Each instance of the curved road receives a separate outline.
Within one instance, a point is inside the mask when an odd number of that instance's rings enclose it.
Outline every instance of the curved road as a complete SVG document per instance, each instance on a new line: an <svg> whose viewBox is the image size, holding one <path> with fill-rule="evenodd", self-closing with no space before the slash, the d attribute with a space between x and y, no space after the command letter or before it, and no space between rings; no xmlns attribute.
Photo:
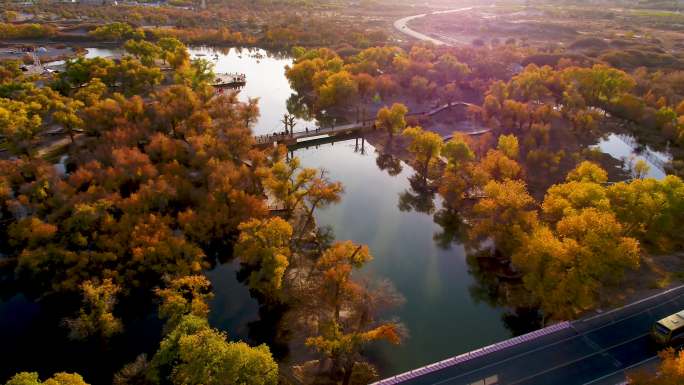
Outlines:
<svg viewBox="0 0 684 385"><path fill-rule="evenodd" d="M470 6L472 7L467 7L442 11L436 11L426 14L422 14L411 16L405 17L394 22L394 27L399 31L409 36L423 41L427 41L431 42L436 45L452 45L446 42L421 33L411 29L407 25L409 21L431 15L432 15L461 12L467 11L476 8L475 6Z"/></svg>

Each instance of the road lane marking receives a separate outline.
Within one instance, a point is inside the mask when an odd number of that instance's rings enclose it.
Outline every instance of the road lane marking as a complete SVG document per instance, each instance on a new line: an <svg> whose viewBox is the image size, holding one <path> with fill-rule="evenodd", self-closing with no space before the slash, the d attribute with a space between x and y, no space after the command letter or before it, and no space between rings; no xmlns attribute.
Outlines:
<svg viewBox="0 0 684 385"><path fill-rule="evenodd" d="M587 335L585 334L583 337L583 342L584 340L587 344L589 346L597 352L602 350L602 347L596 342ZM621 367L622 363L613 357L609 354L603 352L603 356L611 360L612 360L613 365L616 367Z"/></svg>
<svg viewBox="0 0 684 385"><path fill-rule="evenodd" d="M595 315L585 319L584 321L590 321L597 318L601 316L608 315L624 309L628 307L640 304L656 298L676 291L680 289L684 288L684 284L676 287L669 289L665 291L642 299L637 301L618 308L612 309L608 311Z"/></svg>
<svg viewBox="0 0 684 385"><path fill-rule="evenodd" d="M631 339L608 347L600 351L584 356L563 364L555 366L535 374L531 375L510 383L510 385L515 385L534 378L547 373L569 366L573 364L594 356L606 354L610 350L625 345L649 335L651 333L645 333Z"/></svg>
<svg viewBox="0 0 684 385"><path fill-rule="evenodd" d="M605 328L630 319L645 313L649 313L653 310L664 306L671 303L676 302L684 297L684 292L676 296L656 305L651 306L623 318L612 319L611 322L588 330L583 332L579 331L572 326L572 330L577 334L534 349L519 353L515 355L464 373L434 383L434 385L442 384L455 379L476 373L480 371L492 368L502 364L543 350L569 341L579 339L586 335ZM684 287L684 285L670 290L660 294L662 295L669 294ZM599 316L612 314L614 312L606 312L586 320L591 320L595 319ZM658 295L648 297L648 300L656 299ZM646 333L629 341L640 338L650 333ZM619 308L624 310L632 304ZM453 367L456 365L449 365L445 370ZM430 374L440 372L441 370L428 373ZM653 313L649 316L654 319ZM621 345L618 344L606 349ZM643 303L643 300L636 303Z"/></svg>
<svg viewBox="0 0 684 385"><path fill-rule="evenodd" d="M656 355L651 357L634 364L631 365L620 370L618 370L588 382L587 382L582 385L591 385L610 377L618 373L627 371L628 370L646 363L658 358L658 356Z"/></svg>
<svg viewBox="0 0 684 385"><path fill-rule="evenodd" d="M526 379L533 378L539 375L582 360L595 355L601 354L608 350L615 348L639 339L650 334L651 333L645 333L631 339L611 346L591 354L582 356L572 361L557 365L552 368L527 377L510 384L515 384ZM443 384L449 381L475 373L479 371L511 360L518 357L513 357L499 361L496 363L464 373L433 383L435 385ZM522 356L536 351L543 350L546 346L519 355ZM567 339L577 338L581 338L585 335L580 334L576 336ZM565 341L558 341L558 342L547 346L551 346L560 343Z"/></svg>

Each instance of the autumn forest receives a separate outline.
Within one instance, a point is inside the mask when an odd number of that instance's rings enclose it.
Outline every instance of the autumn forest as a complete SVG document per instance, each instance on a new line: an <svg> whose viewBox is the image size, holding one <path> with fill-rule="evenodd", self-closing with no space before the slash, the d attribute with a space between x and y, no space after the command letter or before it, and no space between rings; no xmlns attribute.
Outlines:
<svg viewBox="0 0 684 385"><path fill-rule="evenodd" d="M392 26L393 20L434 9L408 2L363 1L227 0L200 2L172 0L160 3L78 4L2 1L0 57L0 324L8 334L49 336L46 351L29 361L35 342L12 340L0 376L6 385L149 384L367 384L446 357L441 352L395 364L387 352L439 341L441 324L416 323L413 317L450 315L455 330L473 327L458 320L459 308L419 307L436 296L455 296L428 279L427 294L417 294L422 273L406 260L423 264L421 250L400 257L388 252L390 243L409 248L420 240L397 236L399 224L366 212L349 212L347 201L387 202L390 211L403 221L426 217L429 246L460 267L464 275L443 278L467 286L461 295L496 324L497 335L450 346L451 356L491 342L605 311L682 284L684 277L684 103L683 30L661 20L682 15L665 4L644 4L582 21L583 2L567 8L585 28L639 17L644 28L628 35L573 37L575 46L551 46L552 32L508 30L492 25L473 8L464 18L480 26L455 31L437 14L428 39L411 38ZM275 61L279 68L231 89L217 83L223 60L255 66ZM567 38L566 18L550 11L559 2L549 1L523 5L511 0L490 11L502 20L517 12L544 12L558 24L542 26ZM663 349L659 376L641 372L630 377L633 383L677 384L684 355ZM253 318L216 321L219 304L252 302ZM278 93L269 75L284 80L287 99L277 101L285 116L273 122L269 92ZM619 159L597 144L618 138L633 140L629 156ZM639 59L638 52L661 52L661 63ZM465 5L436 2L435 11ZM315 162L332 157L339 170ZM353 234L384 233L368 241ZM368 170L360 168L358 158L371 159ZM262 95L248 87L263 82ZM401 180L400 188L378 180ZM358 227L354 233L340 227L343 223Z"/></svg>

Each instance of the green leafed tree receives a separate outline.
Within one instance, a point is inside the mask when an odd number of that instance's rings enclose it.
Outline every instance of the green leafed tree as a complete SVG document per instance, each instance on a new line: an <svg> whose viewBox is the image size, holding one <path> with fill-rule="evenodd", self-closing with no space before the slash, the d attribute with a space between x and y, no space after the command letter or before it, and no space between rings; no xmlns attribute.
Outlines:
<svg viewBox="0 0 684 385"><path fill-rule="evenodd" d="M316 177L318 172L315 168L301 168L301 162L297 157L288 161L284 160L280 160L276 162L268 169L261 170L264 177L264 185L278 204L282 205L286 214L286 218L290 217L295 209L301 206L304 199L308 192L309 186Z"/></svg>
<svg viewBox="0 0 684 385"><path fill-rule="evenodd" d="M523 181L506 179L502 182L490 181L484 188L485 198L480 200L474 207L474 212L476 220L472 229L472 235L476 238L492 238L498 250L505 256L509 256L523 243L525 235L535 228L538 223L537 213L535 209L535 200L529 194Z"/></svg>
<svg viewBox="0 0 684 385"><path fill-rule="evenodd" d="M430 131L426 131L417 126L415 127L408 127L403 131L403 135L411 140L408 149L415 158L415 161L418 166L418 171L424 178L428 178L430 163L440 156L443 144L442 137L438 134Z"/></svg>
<svg viewBox="0 0 684 385"><path fill-rule="evenodd" d="M511 159L518 159L519 153L519 145L517 137L513 135L501 135L498 139L497 149L502 152Z"/></svg>
<svg viewBox="0 0 684 385"><path fill-rule="evenodd" d="M154 383L170 383L178 385L191 384L219 385L228 384L261 385L276 385L278 381L278 367L266 345L251 347L243 342L227 341L226 334L210 327L206 319L192 315L187 315L181 319L178 325L165 336L151 362L149 377Z"/></svg>
<svg viewBox="0 0 684 385"><path fill-rule="evenodd" d="M213 297L210 281L204 275L190 275L167 280L166 287L156 289L156 294L161 298L162 302L159 307L159 315L167 320L166 328L169 330L175 327L185 315L192 315L200 317L207 317L209 313L209 302Z"/></svg>
<svg viewBox="0 0 684 385"><path fill-rule="evenodd" d="M661 180L649 178L617 183L607 188L607 197L610 201L612 210L625 228L627 234L638 238L660 250L666 251L675 248L684 241L681 230L681 218L684 218L684 182L678 177L670 175Z"/></svg>
<svg viewBox="0 0 684 385"><path fill-rule="evenodd" d="M523 272L524 285L539 302L546 316L555 319L572 319L582 312L595 307L600 302L600 295L605 287L618 284L627 269L636 269L639 265L639 244L635 239L625 236L623 227L610 212L600 211L593 208L588 208L581 211L567 214L556 225L555 230L541 225L524 238L520 248L513 254L512 263Z"/></svg>
<svg viewBox="0 0 684 385"><path fill-rule="evenodd" d="M71 374L61 372L44 381L40 381L38 373L32 372L22 372L15 375L6 382L5 385L88 385L80 375L75 373Z"/></svg>
<svg viewBox="0 0 684 385"><path fill-rule="evenodd" d="M241 231L235 252L243 263L251 270L248 283L250 287L264 295L268 299L276 299L283 285L283 277L290 262L291 253L290 244L293 233L292 228L288 222L278 217L265 220L253 219L240 225L239 230Z"/></svg>
<svg viewBox="0 0 684 385"><path fill-rule="evenodd" d="M116 296L121 291L120 287L114 284L111 279L105 279L100 283L89 281L84 282L81 286L83 297L83 306L78 317L65 319L65 324L70 330L69 336L73 339L83 339L93 336L99 336L103 338L107 338L122 331L123 326L120 320L113 315L113 309L116 303Z"/></svg>
<svg viewBox="0 0 684 385"><path fill-rule="evenodd" d="M155 60L162 57L162 49L154 43L144 40L127 40L124 46L125 51L139 59L144 65L149 66L154 66Z"/></svg>
<svg viewBox="0 0 684 385"><path fill-rule="evenodd" d="M42 129L42 120L40 116L37 112L41 107L36 104L28 104L18 101L2 98L0 98L0 133L8 145L10 151L17 155L26 155L30 157L33 153Z"/></svg>
<svg viewBox="0 0 684 385"><path fill-rule="evenodd" d="M324 84L319 87L318 92L320 106L324 108L343 105L355 99L358 95L358 86L353 76L349 73L345 71L341 71L333 74L328 77Z"/></svg>
<svg viewBox="0 0 684 385"><path fill-rule="evenodd" d="M376 127L387 132L391 136L404 130L406 123L405 117L408 112L408 108L404 105L400 103L395 103L390 108L384 107L378 111L376 119Z"/></svg>

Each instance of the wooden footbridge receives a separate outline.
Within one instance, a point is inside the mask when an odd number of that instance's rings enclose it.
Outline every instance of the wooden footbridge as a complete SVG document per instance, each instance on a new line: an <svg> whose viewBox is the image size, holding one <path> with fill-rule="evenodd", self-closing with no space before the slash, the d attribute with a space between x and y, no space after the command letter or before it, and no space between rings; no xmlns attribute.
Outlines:
<svg viewBox="0 0 684 385"><path fill-rule="evenodd" d="M360 134L365 130L371 130L374 126L373 121L364 121L361 122L324 128L325 127L316 127L302 131L291 133L279 133L255 136L256 145L262 147L284 144L289 147L301 142L327 138L332 138L340 136L349 136L353 134Z"/></svg>
<svg viewBox="0 0 684 385"><path fill-rule="evenodd" d="M473 106L478 107L477 105L467 102L460 101L456 102L450 102L436 107L430 110L421 112L411 113L407 114L407 116L432 116L450 108L459 106L467 108Z"/></svg>
<svg viewBox="0 0 684 385"><path fill-rule="evenodd" d="M375 130L374 118L353 123L336 126L307 128L303 131L293 132L285 132L261 135L255 136L256 146L261 147L267 147L282 144L290 147L295 146L300 143L312 141L326 141L335 140L335 138L347 138L354 135L361 135L364 131ZM432 110L407 114L407 116L432 116L453 107L460 106L470 107L475 105L465 102L453 102L436 107ZM480 129L480 130L464 132L464 134L473 136L483 134L490 131L489 129ZM449 136L444 139L448 140L453 136Z"/></svg>

